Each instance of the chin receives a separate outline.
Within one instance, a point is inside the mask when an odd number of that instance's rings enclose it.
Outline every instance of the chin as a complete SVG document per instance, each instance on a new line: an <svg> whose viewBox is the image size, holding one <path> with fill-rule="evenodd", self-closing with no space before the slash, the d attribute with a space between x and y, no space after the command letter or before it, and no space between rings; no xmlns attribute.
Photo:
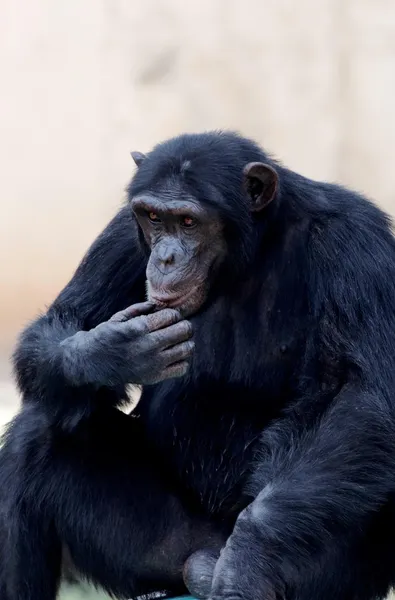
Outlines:
<svg viewBox="0 0 395 600"><path fill-rule="evenodd" d="M183 317L189 317L195 314L200 310L204 303L201 298L200 297L198 301L193 301L193 299L189 300L184 303L180 304L177 308L180 312Z"/></svg>
<svg viewBox="0 0 395 600"><path fill-rule="evenodd" d="M158 294L148 283L147 288L147 296L148 300L155 302L157 306L156 310L160 310L164 308L173 308L178 310L183 317L188 317L198 312L203 305L207 297L206 290L199 288L192 289L187 292L183 292L179 294L173 294L170 296L162 292Z"/></svg>

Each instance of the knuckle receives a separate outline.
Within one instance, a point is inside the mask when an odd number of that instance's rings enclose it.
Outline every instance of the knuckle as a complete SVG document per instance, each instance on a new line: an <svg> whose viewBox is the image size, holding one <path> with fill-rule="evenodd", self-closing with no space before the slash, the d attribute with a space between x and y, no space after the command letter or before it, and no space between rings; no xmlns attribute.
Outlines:
<svg viewBox="0 0 395 600"><path fill-rule="evenodd" d="M167 364L164 370L164 377L167 379L177 377L181 377L186 374L187 371L189 367L188 363L185 361L180 362L175 364L173 363Z"/></svg>
<svg viewBox="0 0 395 600"><path fill-rule="evenodd" d="M110 322L105 322L100 324L93 330L93 334L96 339L102 339L111 338L116 330L117 332L116 326L116 322L112 322L108 321Z"/></svg>
<svg viewBox="0 0 395 600"><path fill-rule="evenodd" d="M178 310L169 308L163 310L163 320L165 323L169 325L177 323L180 320L181 316Z"/></svg>
<svg viewBox="0 0 395 600"><path fill-rule="evenodd" d="M127 311L123 310L116 313L109 319L109 322L112 323L122 322L126 320L127 320Z"/></svg>
<svg viewBox="0 0 395 600"><path fill-rule="evenodd" d="M148 317L142 316L138 316L129 321L129 331L132 333L137 334L141 334L147 332L149 329Z"/></svg>
<svg viewBox="0 0 395 600"><path fill-rule="evenodd" d="M167 337L163 331L154 332L156 331L154 331L148 335L149 344L151 349L155 350L159 350L163 346L166 341Z"/></svg>
<svg viewBox="0 0 395 600"><path fill-rule="evenodd" d="M193 331L192 325L189 321L183 320L185 321L182 321L180 325L181 325L182 329L182 333L188 336L192 335Z"/></svg>
<svg viewBox="0 0 395 600"><path fill-rule="evenodd" d="M90 334L95 336L98 335L99 335L106 331L106 329L110 328L111 327L111 323L109 322L107 323L101 323L99 324L95 327L90 330Z"/></svg>
<svg viewBox="0 0 395 600"><path fill-rule="evenodd" d="M179 310L175 309L167 309L169 312L169 318L170 318L175 322L179 321L181 318L181 314Z"/></svg>
<svg viewBox="0 0 395 600"><path fill-rule="evenodd" d="M120 313L115 313L117 314L112 315L110 319L109 318L109 322L117 322L121 320Z"/></svg>
<svg viewBox="0 0 395 600"><path fill-rule="evenodd" d="M109 322L114 324L119 323L121 323L127 321L127 319L124 313L119 313L117 314L112 316Z"/></svg>
<svg viewBox="0 0 395 600"><path fill-rule="evenodd" d="M182 355L186 357L190 356L194 350L195 346L194 342L190 341L191 342L185 342L182 347Z"/></svg>
<svg viewBox="0 0 395 600"><path fill-rule="evenodd" d="M138 303L130 306L124 311L126 318L134 318L139 316L143 316L153 310L154 306L152 302L147 301L147 302Z"/></svg>
<svg viewBox="0 0 395 600"><path fill-rule="evenodd" d="M186 362L184 362L174 367L174 373L179 376L181 376L185 374L188 371L189 367L188 363Z"/></svg>

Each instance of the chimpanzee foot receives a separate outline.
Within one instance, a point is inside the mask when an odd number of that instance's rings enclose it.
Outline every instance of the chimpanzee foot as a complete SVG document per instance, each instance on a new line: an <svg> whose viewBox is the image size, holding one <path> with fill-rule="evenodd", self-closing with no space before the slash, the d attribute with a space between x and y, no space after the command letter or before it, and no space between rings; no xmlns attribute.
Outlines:
<svg viewBox="0 0 395 600"><path fill-rule="evenodd" d="M215 565L219 557L219 552L207 549L205 550L199 550L193 553L187 560L184 565L183 574L183 580L190 594L199 600L204 600L209 597L210 593Z"/></svg>

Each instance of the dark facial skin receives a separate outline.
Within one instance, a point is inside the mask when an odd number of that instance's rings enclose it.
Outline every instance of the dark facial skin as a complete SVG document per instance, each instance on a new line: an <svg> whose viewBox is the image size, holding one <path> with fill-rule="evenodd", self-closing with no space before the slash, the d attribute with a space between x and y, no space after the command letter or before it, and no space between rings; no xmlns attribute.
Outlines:
<svg viewBox="0 0 395 600"><path fill-rule="evenodd" d="M191 198L173 200L171 195L164 192L157 196L147 195L136 197L132 200L131 205L151 252L147 268L147 292L149 300L162 307L177 308L184 317L189 316L199 310L206 300L213 277L226 255L226 244L223 234L223 225L214 210L207 209Z"/></svg>

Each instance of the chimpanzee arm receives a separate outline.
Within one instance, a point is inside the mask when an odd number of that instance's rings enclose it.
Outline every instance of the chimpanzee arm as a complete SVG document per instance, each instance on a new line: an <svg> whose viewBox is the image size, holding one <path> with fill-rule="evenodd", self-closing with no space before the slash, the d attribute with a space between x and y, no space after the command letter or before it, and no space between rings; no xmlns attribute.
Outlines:
<svg viewBox="0 0 395 600"><path fill-rule="evenodd" d="M67 365L63 364L61 343L78 332L89 330L98 324L110 318L116 311L144 298L144 260L138 249L136 226L128 208L124 206L111 221L89 249L72 278L45 314L34 321L22 332L14 354L14 367L20 389L24 398L47 403L54 410L69 404L75 410L83 397L85 408L96 391L94 386L85 385L81 388L71 386Z"/></svg>
<svg viewBox="0 0 395 600"><path fill-rule="evenodd" d="M128 383L145 384L185 373L185 362L179 362L176 367L165 361L174 360L174 354L163 357L163 339L165 335L168 345L179 344L175 359L181 361L192 351L185 343L191 333L189 324L182 320L177 311L164 310L146 317L137 316L152 311L152 307L147 302L130 308L125 308L144 299L146 259L139 246L137 227L129 207L121 209L93 244L82 261L73 277L46 313L25 329L21 336L14 355L14 368L24 400L39 402L48 409L46 413L69 428L101 402L114 405L124 400L124 385Z"/></svg>
<svg viewBox="0 0 395 600"><path fill-rule="evenodd" d="M378 391L370 393L362 389L346 386L335 399L329 410L316 426L306 432L290 427L276 424L277 432L268 430L263 439L267 439L266 451L271 450L253 476L252 494L257 493L255 500L240 514L233 532L215 568L211 599L240 598L251 600L255 598L267 598L288 597L284 590L297 590L298 598L312 597L304 593L304 584L309 581L315 562L319 562L318 570L330 582L330 561L347 546L348 536L355 541L356 532L366 530L366 524L374 512L384 505L395 479L395 460L394 419L389 406Z"/></svg>

